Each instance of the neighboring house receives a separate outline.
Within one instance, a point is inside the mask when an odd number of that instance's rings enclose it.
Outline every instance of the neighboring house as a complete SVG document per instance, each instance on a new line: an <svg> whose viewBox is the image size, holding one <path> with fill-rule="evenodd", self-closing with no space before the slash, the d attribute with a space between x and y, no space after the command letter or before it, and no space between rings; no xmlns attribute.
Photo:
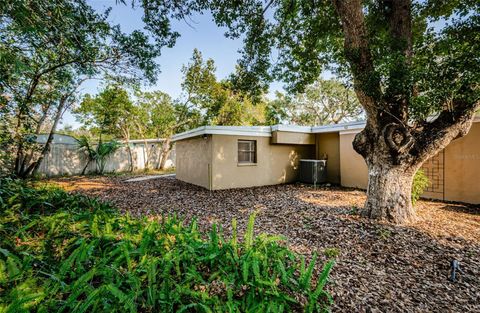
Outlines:
<svg viewBox="0 0 480 313"><path fill-rule="evenodd" d="M289 126L285 125L265 126L204 126L173 136L176 147L176 175L177 179L213 190L259 186L295 182L298 178L298 165L300 159L322 158L327 155L327 175L329 183L350 187L366 189L368 181L367 167L362 157L354 151L352 144L355 135L365 127L364 121L315 127ZM435 157L427 161L422 168L432 182L423 196L430 198L471 203L480 203L480 186L478 182L480 175L480 118L477 116L470 131L466 136L453 141Z"/></svg>

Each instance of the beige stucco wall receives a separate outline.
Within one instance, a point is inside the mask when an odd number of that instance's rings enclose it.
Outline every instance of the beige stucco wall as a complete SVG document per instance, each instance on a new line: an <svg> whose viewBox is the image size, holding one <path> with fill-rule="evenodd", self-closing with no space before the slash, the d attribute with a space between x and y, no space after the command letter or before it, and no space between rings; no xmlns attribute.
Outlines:
<svg viewBox="0 0 480 313"><path fill-rule="evenodd" d="M318 159L322 158L326 155L328 159L327 162L327 179L329 183L339 184L341 172L340 171L341 166L340 163L340 137L338 132L333 133L325 133L316 135L316 158Z"/></svg>
<svg viewBox="0 0 480 313"><path fill-rule="evenodd" d="M212 150L212 136L207 136L206 138L198 137L182 140L176 142L176 178L183 181L210 189L210 179L211 171L210 173Z"/></svg>
<svg viewBox="0 0 480 313"><path fill-rule="evenodd" d="M271 143L276 144L292 144L299 145L297 144L306 145L314 145L315 143L315 136L314 134L306 133L292 132L280 131L276 131L272 133Z"/></svg>
<svg viewBox="0 0 480 313"><path fill-rule="evenodd" d="M303 145L279 145L271 144L271 137L265 137L234 136L222 135L213 135L212 146L213 155L212 170L212 185L213 189L223 189L270 185L285 183L295 181L298 173L298 161L302 158L311 158L315 156L314 145L307 146ZM237 143L239 139L252 140L257 140L257 163L254 165L242 165L237 163ZM177 149L177 160L181 157Z"/></svg>
<svg viewBox="0 0 480 313"><path fill-rule="evenodd" d="M445 200L466 202L471 203L480 204L480 122L475 122L466 136L455 140L450 143L445 150Z"/></svg>
<svg viewBox="0 0 480 313"><path fill-rule="evenodd" d="M353 187L357 188L366 189L368 185L368 171L367 166L364 160L353 148L352 143L356 133L340 133L340 165L341 185L347 187Z"/></svg>

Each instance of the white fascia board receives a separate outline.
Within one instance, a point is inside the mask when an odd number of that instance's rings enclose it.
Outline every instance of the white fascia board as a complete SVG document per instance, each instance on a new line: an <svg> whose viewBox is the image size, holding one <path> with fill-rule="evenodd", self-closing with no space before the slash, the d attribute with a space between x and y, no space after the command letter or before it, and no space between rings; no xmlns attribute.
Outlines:
<svg viewBox="0 0 480 313"><path fill-rule="evenodd" d="M312 133L323 133L336 132L340 132L354 130L360 130L364 128L367 122L363 121L358 121L360 122L352 122L348 123L336 124L322 126L312 127Z"/></svg>
<svg viewBox="0 0 480 313"><path fill-rule="evenodd" d="M355 134L359 133L362 129L353 129L355 130L340 131L339 133L340 135Z"/></svg>
<svg viewBox="0 0 480 313"><path fill-rule="evenodd" d="M312 127L308 126L307 126L286 125L278 124L271 127L272 132L275 131L291 132L306 133L311 133L312 131Z"/></svg>
<svg viewBox="0 0 480 313"><path fill-rule="evenodd" d="M172 140L175 141L184 139L192 137L199 136L205 134L205 126L201 127L200 127L190 130L180 133L176 134L172 136Z"/></svg>
<svg viewBox="0 0 480 313"><path fill-rule="evenodd" d="M166 140L163 138L158 138L154 139L139 139L129 140L129 143L133 144L135 143L139 143L143 144L144 142L151 143L158 143L163 142ZM123 140L122 139L121 143L127 143L127 141Z"/></svg>
<svg viewBox="0 0 480 313"><path fill-rule="evenodd" d="M177 141L194 137L206 135L222 135L245 136L271 137L271 130L270 126L204 126L195 129L178 134L174 135L172 138L173 141Z"/></svg>
<svg viewBox="0 0 480 313"><path fill-rule="evenodd" d="M176 141L204 135L222 135L245 136L272 137L271 133L274 131L295 132L304 133L325 133L338 132L341 134L348 134L357 133L363 129L366 125L366 121L357 121L353 122L311 127L307 126L285 125L277 124L279 125L269 126L206 126L200 127L181 133L177 134L172 137L172 141ZM474 117L474 122L480 122L480 114ZM162 141L164 139L158 139L158 141Z"/></svg>

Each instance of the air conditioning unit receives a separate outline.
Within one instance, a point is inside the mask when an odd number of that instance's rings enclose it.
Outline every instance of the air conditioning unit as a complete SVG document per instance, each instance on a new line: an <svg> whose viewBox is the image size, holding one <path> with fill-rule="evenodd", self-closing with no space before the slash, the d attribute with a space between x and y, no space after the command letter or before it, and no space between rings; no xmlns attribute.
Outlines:
<svg viewBox="0 0 480 313"><path fill-rule="evenodd" d="M300 182L317 185L315 184L327 183L327 160L302 159L299 161L300 165Z"/></svg>

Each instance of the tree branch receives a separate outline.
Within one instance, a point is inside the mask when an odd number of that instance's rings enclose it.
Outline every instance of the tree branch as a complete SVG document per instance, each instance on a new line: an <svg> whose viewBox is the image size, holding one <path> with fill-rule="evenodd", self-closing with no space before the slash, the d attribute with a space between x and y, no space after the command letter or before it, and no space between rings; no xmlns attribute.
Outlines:
<svg viewBox="0 0 480 313"><path fill-rule="evenodd" d="M341 20L343 30L345 39L344 46L345 56L349 63L352 71L355 91L369 118L377 120L378 107L375 99L379 99L381 94L380 81L374 67L368 39L361 0L332 0L335 9Z"/></svg>
<svg viewBox="0 0 480 313"><path fill-rule="evenodd" d="M412 45L413 41L412 34L412 22L411 9L412 5L411 0L384 0L383 3L384 14L388 22L389 33L391 38L390 43L390 47L393 58L393 63L390 67L389 72L389 83L385 95L385 102L388 106L388 111L399 119L405 125L408 120L408 114L409 96L412 92L412 87L409 83L410 80L408 76L410 72L408 69L410 67L412 56Z"/></svg>
<svg viewBox="0 0 480 313"><path fill-rule="evenodd" d="M480 108L480 99L472 103L468 103L462 100L453 100L453 110L443 110L440 114L434 121L424 124L423 129L417 132L416 144L412 152L416 157L416 161L423 162L432 156L432 151L438 151L445 148L451 141L459 137L465 136L469 131L476 113Z"/></svg>

